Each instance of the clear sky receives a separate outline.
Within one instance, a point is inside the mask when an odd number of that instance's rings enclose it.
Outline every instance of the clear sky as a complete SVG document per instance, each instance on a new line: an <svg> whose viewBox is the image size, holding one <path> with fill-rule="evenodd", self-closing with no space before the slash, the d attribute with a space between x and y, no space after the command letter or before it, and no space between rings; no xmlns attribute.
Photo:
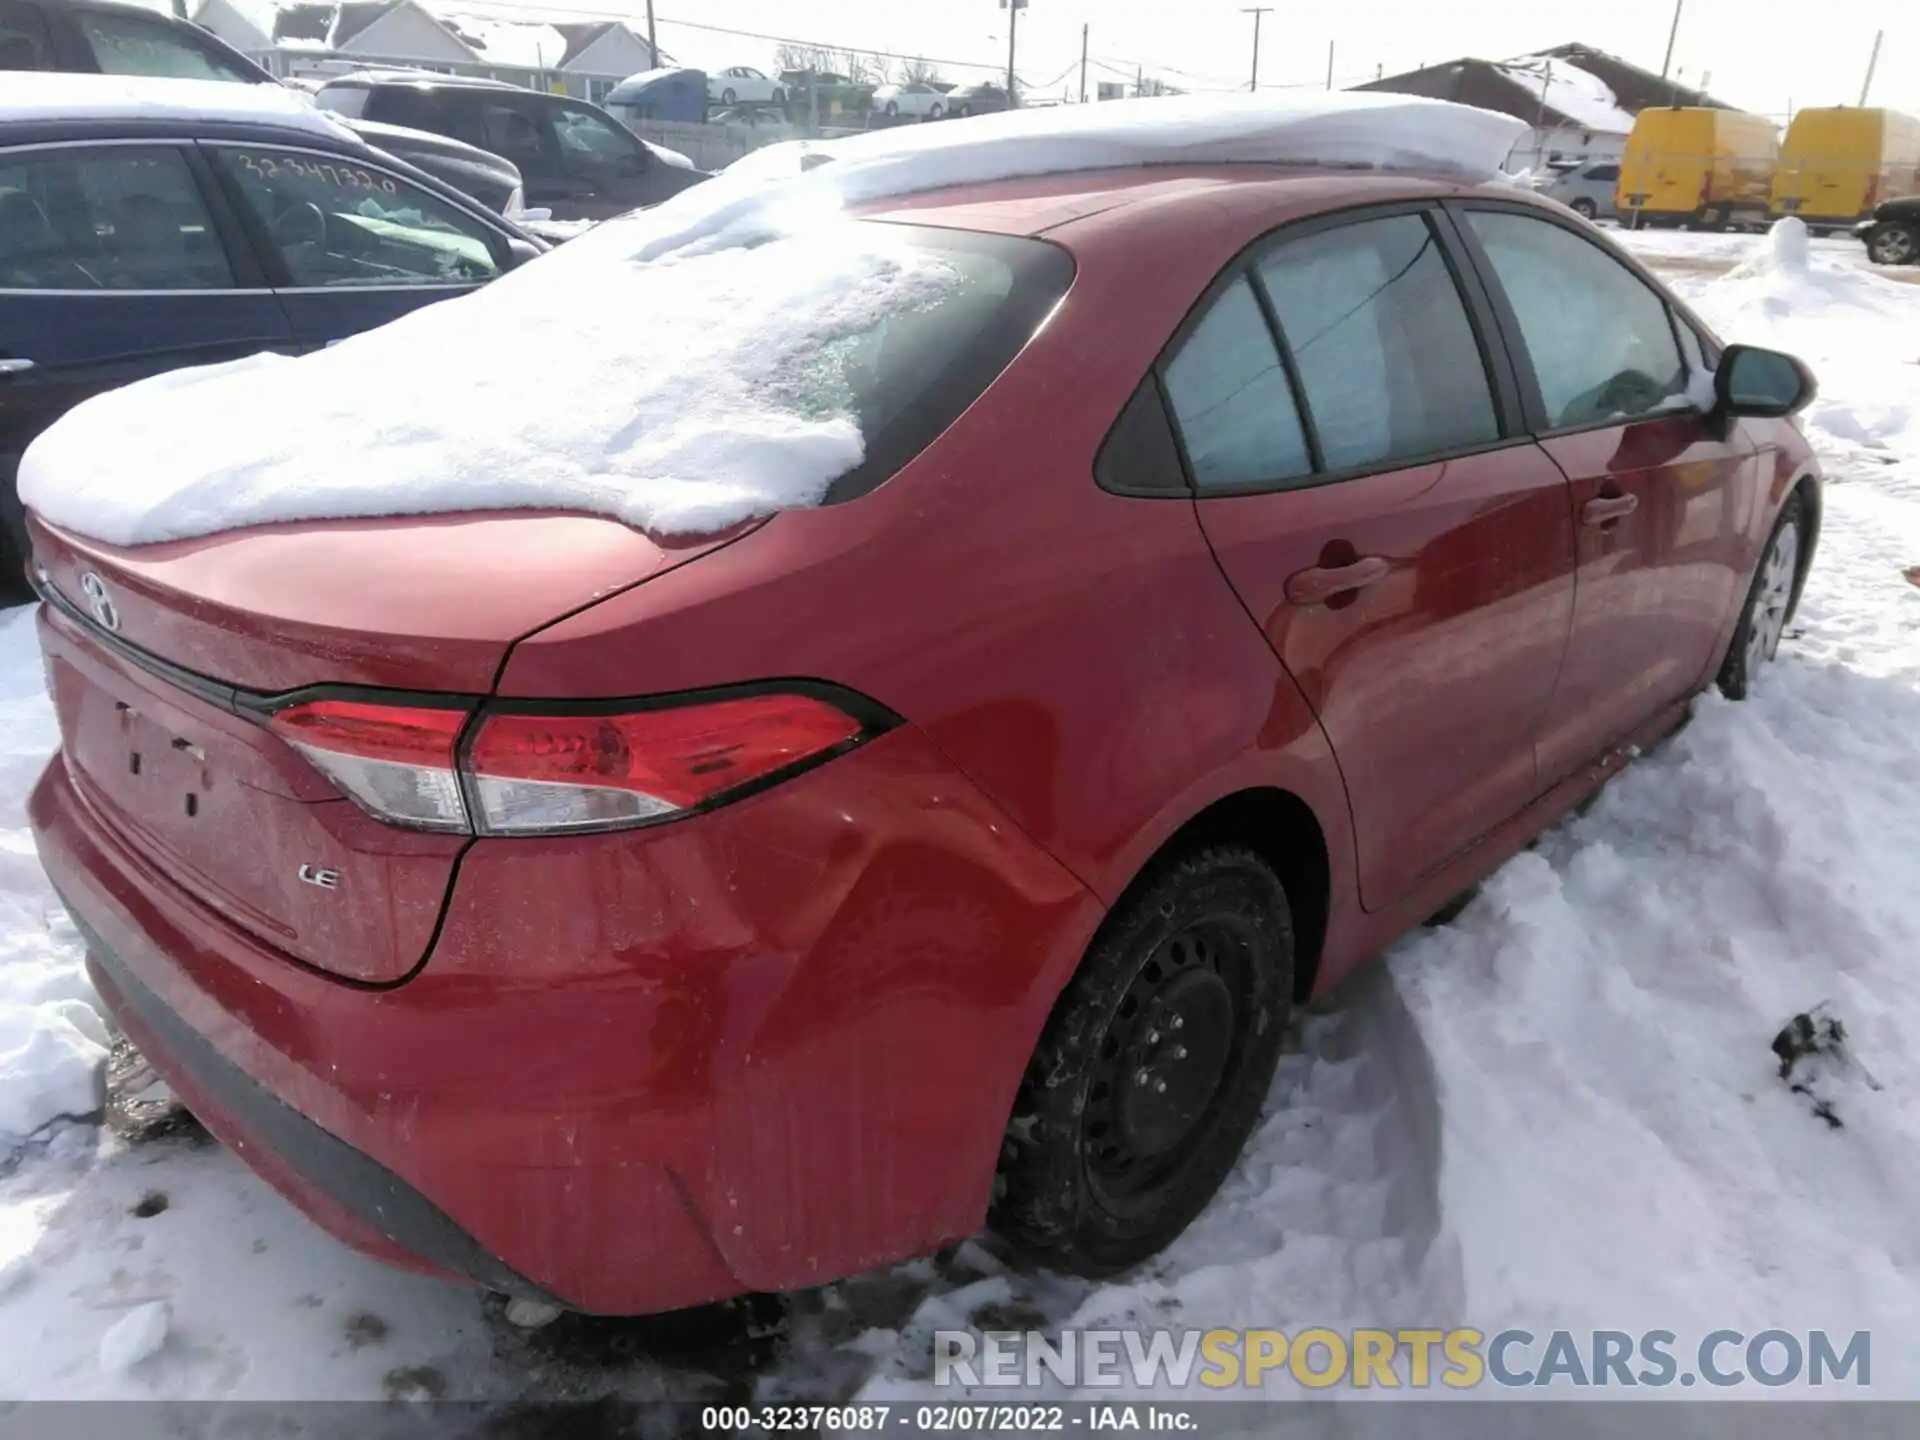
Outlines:
<svg viewBox="0 0 1920 1440"><path fill-rule="evenodd" d="M1262 20L1262 84L1324 84L1329 41L1333 43L1336 84L1471 54L1495 60L1570 40L1590 44L1659 71L1673 12L1672 0L1613 0L1609 5L1548 0L1323 0L1311 6L1280 4ZM1710 73L1708 87L1719 98L1757 112L1783 115L1789 106L1856 102L1877 28L1886 32L1870 101L1920 112L1920 0L1685 0L1673 64L1689 84ZM661 47L683 62L711 69L731 64L772 65L772 44L693 29L686 22L921 55L949 61L943 78L981 78L1006 64L1006 12L993 0L655 0ZM1249 78L1253 19L1240 10L1253 0L1032 0L1019 20L1018 73L1028 87L1054 95L1077 88L1081 26L1091 25L1090 81L1130 79L1143 63L1147 72L1188 89L1243 87ZM525 6L643 16L644 0L524 0Z"/></svg>

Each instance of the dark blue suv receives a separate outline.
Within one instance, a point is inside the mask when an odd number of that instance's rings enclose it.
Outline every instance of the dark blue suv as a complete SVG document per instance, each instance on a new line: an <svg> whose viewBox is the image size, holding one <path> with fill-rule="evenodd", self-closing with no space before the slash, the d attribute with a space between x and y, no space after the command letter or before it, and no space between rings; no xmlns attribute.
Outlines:
<svg viewBox="0 0 1920 1440"><path fill-rule="evenodd" d="M294 353L320 347L438 300L466 293L546 248L479 203L362 141L296 92L279 86L12 72L0 86L0 522L0 585L17 586L26 549L15 484L18 461L31 439L76 403L100 391L170 369L229 360L266 350Z"/></svg>

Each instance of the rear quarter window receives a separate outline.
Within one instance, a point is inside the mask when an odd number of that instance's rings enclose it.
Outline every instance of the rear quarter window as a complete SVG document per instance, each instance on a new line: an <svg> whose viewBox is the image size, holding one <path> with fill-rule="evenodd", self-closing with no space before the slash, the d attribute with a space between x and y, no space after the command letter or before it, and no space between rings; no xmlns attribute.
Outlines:
<svg viewBox="0 0 1920 1440"><path fill-rule="evenodd" d="M838 337L823 347L808 382L834 407L844 405L855 416L867 448L864 461L830 487L825 503L837 503L871 491L933 442L1010 364L1069 288L1075 268L1066 252L1044 241L870 221L877 243L905 243L928 250L956 272L957 282L933 305L887 318L869 330Z"/></svg>

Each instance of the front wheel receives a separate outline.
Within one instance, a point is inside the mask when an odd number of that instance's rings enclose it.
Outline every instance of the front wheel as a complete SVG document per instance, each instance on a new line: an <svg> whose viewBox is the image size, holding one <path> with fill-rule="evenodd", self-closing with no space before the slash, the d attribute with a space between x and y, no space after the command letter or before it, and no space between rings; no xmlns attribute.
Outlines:
<svg viewBox="0 0 1920 1440"><path fill-rule="evenodd" d="M775 106L785 106L787 99L786 91L777 88L772 91L771 98L771 103Z"/></svg>
<svg viewBox="0 0 1920 1440"><path fill-rule="evenodd" d="M1910 264L1920 261L1920 222L1887 222L1879 225L1870 234L1867 241L1868 257L1873 263L1892 266Z"/></svg>
<svg viewBox="0 0 1920 1440"><path fill-rule="evenodd" d="M1123 1271L1163 1249L1199 1214L1226 1178L1260 1116L1292 1004L1295 944L1287 896L1273 870L1255 853L1236 846L1212 846L1164 864L1137 885L1108 918L1056 1006L1025 1074L1004 1144L989 1222L1031 1259L1061 1271L1096 1277Z"/></svg>
<svg viewBox="0 0 1920 1440"><path fill-rule="evenodd" d="M1730 700L1746 699L1763 668L1774 660L1792 608L1804 541L1804 520L1801 499L1795 494L1784 507L1757 568L1745 606L1717 680L1718 687Z"/></svg>
<svg viewBox="0 0 1920 1440"><path fill-rule="evenodd" d="M730 87L722 91L721 99L724 106L732 107L736 104L737 96L736 91Z"/></svg>

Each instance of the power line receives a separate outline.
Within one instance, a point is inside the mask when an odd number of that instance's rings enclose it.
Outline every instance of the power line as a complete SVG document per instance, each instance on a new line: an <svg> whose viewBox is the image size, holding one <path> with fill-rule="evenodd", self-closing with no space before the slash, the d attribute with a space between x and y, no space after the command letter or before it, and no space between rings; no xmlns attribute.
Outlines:
<svg viewBox="0 0 1920 1440"><path fill-rule="evenodd" d="M951 59L877 49L869 46L847 45L726 27L656 15L655 22L659 27L672 27L807 49L855 54L902 61L920 61L934 65L999 72L1003 67L996 63ZM458 8L504 10L517 13L553 14L579 19L605 21L618 18L607 14L564 5L525 3L520 0L458 0Z"/></svg>

